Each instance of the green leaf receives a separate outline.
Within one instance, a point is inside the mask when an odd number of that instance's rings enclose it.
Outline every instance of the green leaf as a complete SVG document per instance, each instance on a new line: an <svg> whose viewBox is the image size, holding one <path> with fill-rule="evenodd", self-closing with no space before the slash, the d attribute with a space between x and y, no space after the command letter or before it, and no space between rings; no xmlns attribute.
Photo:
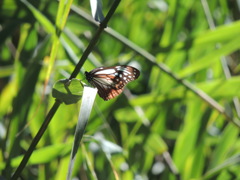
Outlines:
<svg viewBox="0 0 240 180"><path fill-rule="evenodd" d="M54 26L48 18L32 5L32 4L25 0L21 0L21 2L25 4L33 14L34 17L42 24L46 31L47 31L52 34L56 33L55 32L55 28Z"/></svg>
<svg viewBox="0 0 240 180"><path fill-rule="evenodd" d="M221 164L212 169L206 173L203 177L202 179L201 177L202 180L209 179L215 175L220 173L224 170L234 165L236 165L240 163L240 155L238 154L236 155L235 155L227 159L225 159L225 161Z"/></svg>
<svg viewBox="0 0 240 180"><path fill-rule="evenodd" d="M81 81L77 79L67 80L69 79L64 79L56 82L53 87L52 96L55 98L68 105L68 104L72 104L76 103L81 99L82 95L82 90L83 88L81 84Z"/></svg>
<svg viewBox="0 0 240 180"><path fill-rule="evenodd" d="M37 164L41 164L50 162L57 158L61 156L65 156L65 155L70 153L71 147L69 143L68 144L64 143L65 144L57 144L38 149L34 151L28 163L30 165ZM23 157L23 155L19 156L15 157L17 158L13 158L11 162L11 166L16 167L19 165ZM2 170L5 165L4 161L3 163L2 161L0 164L0 170L1 168Z"/></svg>
<svg viewBox="0 0 240 180"><path fill-rule="evenodd" d="M154 134L152 133L147 140L147 141L144 147L152 152L154 152L156 154L161 154L168 149L166 144L162 138L157 134L156 133Z"/></svg>
<svg viewBox="0 0 240 180"><path fill-rule="evenodd" d="M226 128L224 130L222 135L219 139L219 142L222 142L220 143L218 143L215 150L212 154L211 161L211 163L209 163L209 169L211 168L215 168L220 164L226 159L227 159L229 154L231 153L233 149L230 147L234 147L235 143L236 143L238 138L239 130L235 128L235 126L231 124L228 124Z"/></svg>
<svg viewBox="0 0 240 180"><path fill-rule="evenodd" d="M178 75L183 78L189 75L197 72L212 65L217 61L220 61L220 57L228 55L233 52L240 48L240 46L238 42L240 41L240 39L239 37L235 37L237 38L233 39L227 43L219 47L221 48L216 48L215 50L211 51L207 54L200 58L195 60L192 64L188 66L180 72L179 73Z"/></svg>
<svg viewBox="0 0 240 180"><path fill-rule="evenodd" d="M114 112L114 115L117 117L115 118L119 120L117 121L124 122L135 122L139 120L139 118L135 111L131 110L133 109L127 108L124 108L120 109ZM127 113L127 117L126 115Z"/></svg>

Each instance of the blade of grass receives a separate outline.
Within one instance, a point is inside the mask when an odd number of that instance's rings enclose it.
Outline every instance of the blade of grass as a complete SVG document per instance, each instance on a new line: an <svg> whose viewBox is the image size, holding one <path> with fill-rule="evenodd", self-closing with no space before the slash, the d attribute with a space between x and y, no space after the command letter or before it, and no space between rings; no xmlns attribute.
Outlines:
<svg viewBox="0 0 240 180"><path fill-rule="evenodd" d="M11 159L16 156L20 153L20 142L22 135L16 136L16 135L20 130L19 128L24 126L26 123L30 108L32 103L32 99L35 89L36 83L40 73L42 67L40 61L42 59L46 52L49 46L49 42L50 42L49 36L47 36L36 48L31 59L33 61L32 62L28 67L25 74L24 75L23 80L20 80L21 85L16 98L15 99L13 105L13 111L11 117L11 123L9 127L9 132L6 138L8 139L10 143L8 143L9 154L6 165L5 171L7 175L10 179L11 173L8 171L11 170L10 163L11 165Z"/></svg>
<svg viewBox="0 0 240 180"><path fill-rule="evenodd" d="M42 125L37 134L34 138L29 148L19 166L13 175L11 179L14 180L16 180L20 175L22 171L26 165L33 151L44 133L48 126L52 118L56 112L61 103L57 99L56 101L49 112L45 119L45 120ZM101 33L102 33L103 29L107 27L107 24L114 13L120 2L120 0L116 0L111 7L106 17L102 23L100 25L97 32L96 31L95 35L89 44L87 48L84 52L81 58L75 68L69 79L70 80L76 77L87 58L90 53L94 47L97 42L99 38ZM52 45L54 46L52 47L56 49L57 46ZM59 43L59 39L57 42Z"/></svg>
<svg viewBox="0 0 240 180"><path fill-rule="evenodd" d="M17 169L13 175L11 179L13 180L17 180L20 175L22 171L26 165L30 157L36 146L40 140L42 136L47 128L52 118L56 112L61 103L58 101L56 101L49 112L45 119L45 120L42 125L37 134L34 138L29 148L25 154L20 164Z"/></svg>
<svg viewBox="0 0 240 180"><path fill-rule="evenodd" d="M236 38L218 48L218 49L213 50L212 52L197 60L192 64L185 68L178 74L181 78L186 77L191 74L195 73L207 67L208 67L217 61L219 61L219 57L220 58L225 55L232 53L232 52L237 50L240 46L238 42L240 41L240 38L237 38L236 36Z"/></svg>
<svg viewBox="0 0 240 180"><path fill-rule="evenodd" d="M211 14L211 12L209 8L209 6L206 0L201 0L201 2L203 7L204 13L205 11L206 18L208 21L209 26L212 30L216 29L216 28L213 18ZM221 61L223 70L225 75L227 79L231 78L231 73L229 67L228 69L227 61L226 57L222 56L224 57L221 57ZM237 113L238 117L240 117L240 103L238 98L236 97L233 98L233 104L234 102L235 109ZM219 44L216 44L216 47L219 47Z"/></svg>
<svg viewBox="0 0 240 180"><path fill-rule="evenodd" d="M229 121L231 122L238 127L240 127L240 122L238 118L232 117L229 115L221 105L207 94L200 89L195 86L188 81L184 79L181 79L178 75L171 71L171 69L163 63L159 63L157 62L155 57L151 54L135 44L123 36L113 30L109 28L106 31L112 36L120 41L130 48L132 49L140 55L142 56L148 61L152 63L169 76L177 81L182 85L192 92L208 104L214 109L218 111L221 114Z"/></svg>
<svg viewBox="0 0 240 180"><path fill-rule="evenodd" d="M85 129L86 126L92 109L94 101L96 96L97 90L96 88L92 88L90 87L84 86L82 101L79 114L78 121L76 128L72 150L71 155L68 172L67 176L67 180L70 180L71 178L73 168L75 160L76 155L79 147L80 142L84 133Z"/></svg>
<svg viewBox="0 0 240 180"><path fill-rule="evenodd" d="M231 157L230 158L225 160L223 163L207 172L202 178L199 178L199 180L205 180L209 179L215 175L221 172L222 172L222 170L226 169L231 166L237 164L239 164L240 162L240 155L238 154L236 155L235 155Z"/></svg>
<svg viewBox="0 0 240 180"><path fill-rule="evenodd" d="M56 159L61 156L64 156L70 153L71 148L71 144L69 142L68 144L64 143L62 144L56 144L44 147L34 151L29 161L29 164L33 165L36 164L40 164L47 163ZM17 167L21 161L23 157L23 155L21 155L17 157L13 159L12 159L11 163L12 167ZM4 162L0 162L0 167L4 165Z"/></svg>
<svg viewBox="0 0 240 180"><path fill-rule="evenodd" d="M61 103L57 100L56 101L49 112L43 124L37 134L34 138L27 152L23 158L19 166L13 175L11 179L13 180L17 179L20 175L22 171L26 165L33 151L44 133L48 126L52 118L56 112ZM70 80L76 77L87 58L90 53L94 47L98 40L104 28L106 28L108 22L114 13L118 6L120 2L120 0L116 0L111 7L106 17L102 23L100 25L97 32L96 31L95 35L89 44L87 48L84 52L81 58L75 68L72 74L69 79ZM56 49L57 46L53 45L52 47L55 49L54 53L56 51L57 47ZM33 6L29 6L34 10L35 10ZM54 41L57 43L59 43L59 39L58 41ZM37 15L39 15L37 12L36 10ZM23 0L23 1L27 2L24 0Z"/></svg>
<svg viewBox="0 0 240 180"><path fill-rule="evenodd" d="M53 25L48 19L48 18L43 15L40 11L35 8L32 4L25 0L21 0L21 1L33 14L36 19L40 22L47 32L51 34L55 34L55 29Z"/></svg>
<svg viewBox="0 0 240 180"><path fill-rule="evenodd" d="M128 39L117 32L110 28L107 28L105 31L110 35L124 44L131 49L136 52L154 65L156 66L165 73L185 87L190 91L191 91L200 98L204 101L211 107L216 110L221 114L229 121L231 122L239 128L240 128L240 123L239 119L228 114L224 108L216 101L207 94L200 89L195 86L188 81L179 77L178 75L171 71L171 69L163 63L159 63L154 56ZM92 24L97 25L96 23L91 20L91 16L90 16L83 11L73 6L72 9L81 16L85 19L92 23Z"/></svg>

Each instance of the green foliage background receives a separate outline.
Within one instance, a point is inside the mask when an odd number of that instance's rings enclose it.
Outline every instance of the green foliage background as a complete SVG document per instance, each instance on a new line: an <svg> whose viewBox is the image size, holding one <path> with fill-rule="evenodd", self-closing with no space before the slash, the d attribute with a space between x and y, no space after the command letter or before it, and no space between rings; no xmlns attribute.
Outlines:
<svg viewBox="0 0 240 180"><path fill-rule="evenodd" d="M83 80L85 70L89 71L100 66L110 66L118 64L125 64L137 66L141 72L140 78L127 86L125 93L112 100L106 102L97 97L74 166L73 177L84 179L122 179L126 180L139 179L217 179L221 180L240 179L240 150L238 113L240 108L238 99L240 95L239 60L240 37L239 6L238 1L220 0L203 1L187 0L122 0L116 12L110 20L107 30L101 37L77 78ZM89 1L70 1L62 8L57 1L23 1L3 0L0 4L0 146L0 172L7 180L18 166L23 156L37 132L54 101L51 92L53 84L60 79L68 78L98 27L88 18L91 13ZM75 128L79 111L79 103L71 105L61 105L23 172L21 176L25 179L66 179ZM158 63L162 63L169 67L171 72L184 79L205 92L219 104L232 118L227 120L225 116L188 89L179 81L163 71L147 58L138 53L144 50L152 54ZM103 11L106 15L112 2L104 0ZM142 49L130 48L129 41ZM129 40L125 42L123 36ZM120 38L116 32L121 33ZM58 36L62 29L62 35Z"/></svg>

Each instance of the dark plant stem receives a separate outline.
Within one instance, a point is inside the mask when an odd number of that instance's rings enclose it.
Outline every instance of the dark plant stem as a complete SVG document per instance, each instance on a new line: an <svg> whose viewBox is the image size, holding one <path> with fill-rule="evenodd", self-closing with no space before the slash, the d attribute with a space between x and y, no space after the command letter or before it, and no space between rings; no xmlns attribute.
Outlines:
<svg viewBox="0 0 240 180"><path fill-rule="evenodd" d="M83 54L71 75L69 79L76 78L76 77L80 71L81 68L87 59L88 55L90 54L97 42L102 32L107 26L108 22L114 13L119 4L121 0L115 0L105 19L102 21L96 33L90 42L88 46L84 52L83 53Z"/></svg>
<svg viewBox="0 0 240 180"><path fill-rule="evenodd" d="M16 180L20 175L22 171L25 167L30 157L36 146L40 140L42 136L47 128L52 118L56 112L61 103L57 99L56 101L49 112L44 121L36 136L34 138L29 148L23 158L20 164L17 169L13 175L11 179L14 180ZM115 0L105 19L102 21L98 29L93 38L90 42L79 61L71 75L69 79L75 78L80 71L81 68L85 62L88 56L91 52L96 44L104 28L106 28L109 21L112 16L113 15L121 0Z"/></svg>
<svg viewBox="0 0 240 180"><path fill-rule="evenodd" d="M52 118L56 112L61 103L62 102L60 102L56 100L54 104L47 115L42 125L37 134L34 138L29 148L25 154L20 164L17 169L13 175L11 179L13 180L17 180L17 179L20 175L22 171L26 165L30 157L36 146L40 140L42 136L47 128Z"/></svg>

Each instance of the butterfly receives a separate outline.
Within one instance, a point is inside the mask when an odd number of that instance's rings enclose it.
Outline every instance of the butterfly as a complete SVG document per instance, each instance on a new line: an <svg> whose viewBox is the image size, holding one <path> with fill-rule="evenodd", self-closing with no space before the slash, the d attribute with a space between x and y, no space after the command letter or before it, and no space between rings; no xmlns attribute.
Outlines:
<svg viewBox="0 0 240 180"><path fill-rule="evenodd" d="M107 67L101 67L91 70L93 71L87 72L86 70L85 75L87 80L90 84L98 89L98 93L100 97L106 101L111 99L117 96L122 93L123 90L125 85L132 81L137 79L140 75L140 71L137 69L133 67L124 65L117 65L119 66Z"/></svg>

